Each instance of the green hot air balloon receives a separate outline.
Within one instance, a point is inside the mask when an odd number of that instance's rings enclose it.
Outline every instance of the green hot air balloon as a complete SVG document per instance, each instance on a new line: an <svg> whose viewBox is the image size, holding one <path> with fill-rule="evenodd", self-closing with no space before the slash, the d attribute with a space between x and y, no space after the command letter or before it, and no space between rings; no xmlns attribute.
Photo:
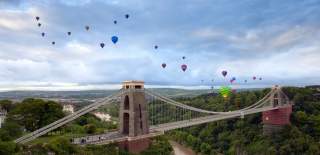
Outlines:
<svg viewBox="0 0 320 155"><path fill-rule="evenodd" d="M227 86L222 86L221 88L220 86L219 92L221 95L222 96L225 98L228 97L231 91L231 88Z"/></svg>

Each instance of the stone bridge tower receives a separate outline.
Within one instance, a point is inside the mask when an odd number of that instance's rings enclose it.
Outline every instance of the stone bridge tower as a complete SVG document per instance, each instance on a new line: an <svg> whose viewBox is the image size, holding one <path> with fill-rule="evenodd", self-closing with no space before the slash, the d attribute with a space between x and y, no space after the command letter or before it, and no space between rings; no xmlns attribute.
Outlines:
<svg viewBox="0 0 320 155"><path fill-rule="evenodd" d="M123 92L120 106L119 117L120 121L119 126L119 132L130 137L136 137L142 135L149 134L148 114L147 107L144 90L144 81L125 81L122 86ZM137 140L130 140L120 143L120 147L132 153L138 153L145 149L149 147L150 140L146 138L142 139Z"/></svg>
<svg viewBox="0 0 320 155"><path fill-rule="evenodd" d="M280 131L283 127L283 126L291 124L290 123L290 116L292 112L292 102L289 101L289 99L283 92L279 86L274 86L272 91L269 97L269 106L277 107L278 106L283 106L283 107L276 109L268 111L266 111L262 113L263 127L263 134L266 135L271 135L276 132Z"/></svg>

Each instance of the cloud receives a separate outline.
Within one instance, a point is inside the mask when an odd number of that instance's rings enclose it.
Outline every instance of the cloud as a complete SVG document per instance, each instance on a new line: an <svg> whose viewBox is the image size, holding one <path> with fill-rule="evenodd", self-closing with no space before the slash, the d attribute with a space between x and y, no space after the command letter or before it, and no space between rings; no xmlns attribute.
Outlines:
<svg viewBox="0 0 320 155"><path fill-rule="evenodd" d="M151 85L200 85L203 79L208 86L212 84L211 79L215 80L216 84L224 84L227 80L222 77L220 72L224 69L228 70L230 76L235 76L240 80L249 78L253 75L266 77L262 84L272 85L271 84L285 81L289 84L295 84L308 79L307 83L317 83L320 75L319 68L319 46L317 42L320 38L319 30L320 6L312 2L269 1L269 2L238 1L232 3L221 1L214 2L203 0L195 2L172 1L168 0L153 2L142 0L134 0L124 1L120 0L106 1L99 0L63 1L36 0L31 2L23 1L15 1L11 3L4 3L0 10L0 67L1 81L9 83L23 83L24 81L44 83L75 83L80 85L87 84L116 83L130 79L142 80ZM114 35L119 36L119 41L115 46L109 39ZM43 26L38 28L34 16L40 16ZM188 67L186 72L181 71L180 66L187 63ZM90 25L89 32L84 29L84 25ZM123 18L126 13L131 14L129 19ZM107 44L104 48L99 47L100 42ZM161 63L167 63L166 69L162 69ZM158 50L153 49L154 45L159 45ZM118 25L113 24L113 20L118 20ZM41 37L42 32L46 33L46 37ZM66 35L68 31L72 32L71 36ZM57 43L51 46L52 41ZM185 60L180 58L186 56Z"/></svg>

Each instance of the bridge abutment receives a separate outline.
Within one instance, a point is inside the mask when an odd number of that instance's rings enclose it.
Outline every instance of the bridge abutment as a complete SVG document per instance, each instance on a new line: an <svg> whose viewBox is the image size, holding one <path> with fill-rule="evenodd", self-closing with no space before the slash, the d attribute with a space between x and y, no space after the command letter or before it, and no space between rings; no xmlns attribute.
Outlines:
<svg viewBox="0 0 320 155"><path fill-rule="evenodd" d="M279 106L283 106L283 107L276 109L268 111L264 111L262 114L263 128L263 134L269 136L282 130L285 125L289 125L290 123L290 116L292 112L292 104L289 100L287 96L281 91L279 87L275 86L277 87L272 88L277 90L270 94L269 100L271 106L275 107Z"/></svg>
<svg viewBox="0 0 320 155"><path fill-rule="evenodd" d="M146 102L144 90L144 82L140 81L124 81L123 84L123 92L120 107L119 117L120 119L119 127L120 133L129 137L135 137L148 134L149 132L148 115ZM128 140L119 143L119 147L128 151L132 153L139 153L149 147L150 141L147 137L142 139Z"/></svg>

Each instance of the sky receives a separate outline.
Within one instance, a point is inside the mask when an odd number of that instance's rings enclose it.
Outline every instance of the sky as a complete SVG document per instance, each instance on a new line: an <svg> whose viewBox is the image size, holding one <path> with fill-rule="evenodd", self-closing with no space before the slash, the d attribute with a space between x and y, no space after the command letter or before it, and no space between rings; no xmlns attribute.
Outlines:
<svg viewBox="0 0 320 155"><path fill-rule="evenodd" d="M208 88L212 85L230 85L229 79L236 76L235 87L247 87L279 85L301 85L320 84L320 0L243 0L239 1L229 0L163 0L159 1L141 0L34 0L0 0L0 90L33 89L39 88L44 89L83 88L92 89L118 86L123 80L144 80L147 85L163 87L195 87ZM116 45L112 43L110 38L115 35L120 38ZM185 63L188 67L184 73L179 66ZM228 70L227 78L221 75L222 70ZM162 62L168 64L164 70L161 66ZM253 75L264 80L252 80ZM105 43L105 48L99 47L101 42ZM89 32L84 29L86 25L90 26ZM125 18L125 14L130 14L129 20ZM40 17L39 21L35 20L36 15ZM42 23L41 28L37 26L38 22ZM45 37L41 36L42 31L46 33ZM153 49L156 44L159 48ZM72 33L69 37L67 31ZM112 23L117 19L117 24ZM52 45L53 40L56 44Z"/></svg>

